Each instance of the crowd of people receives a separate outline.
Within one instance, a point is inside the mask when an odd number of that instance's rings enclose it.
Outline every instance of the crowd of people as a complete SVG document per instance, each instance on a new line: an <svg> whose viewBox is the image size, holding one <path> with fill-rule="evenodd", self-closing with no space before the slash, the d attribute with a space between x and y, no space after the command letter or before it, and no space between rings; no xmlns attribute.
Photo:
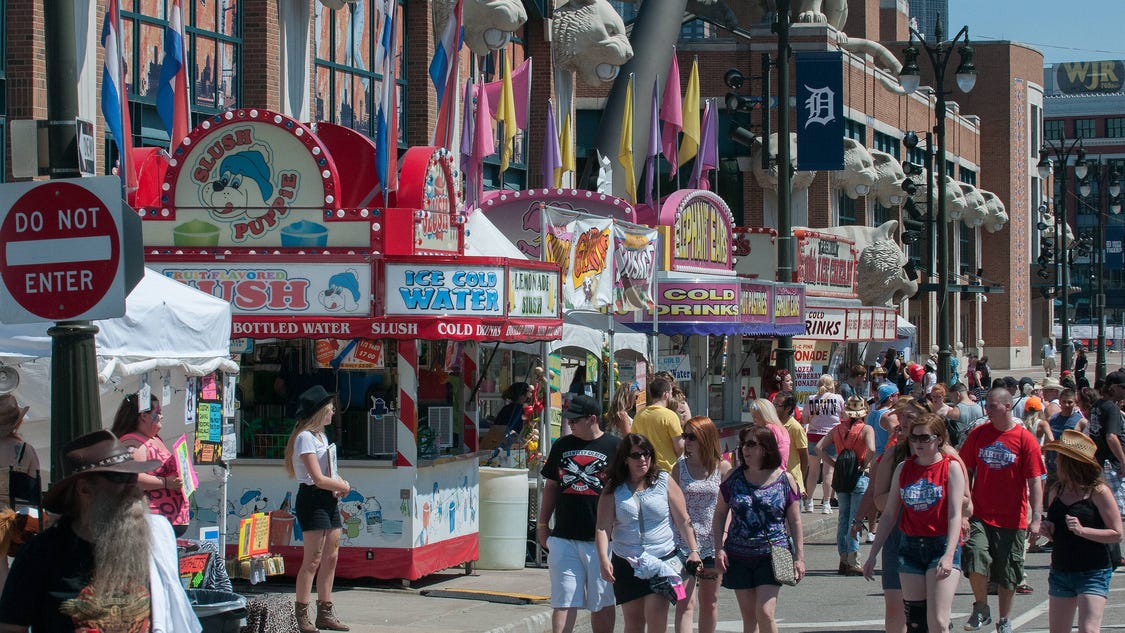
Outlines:
<svg viewBox="0 0 1125 633"><path fill-rule="evenodd" d="M614 630L614 603L622 606L625 632L664 632L670 604L675 606L675 632L715 632L719 588L733 589L746 631L777 631L774 615L782 588L805 575L802 514L836 514L840 576L881 577L888 633L949 631L959 579L967 577L973 600L963 631L977 631L994 624L998 633L1009 633L1015 594L1047 591L1051 633L1100 631L1113 570L1122 564L1125 475L1125 369L1110 374L1096 386L1079 388L1069 372L1040 381L993 376L987 358L972 358L951 385L936 381L936 356L924 365L906 363L889 353L871 370L857 365L842 373L843 382L823 375L801 411L790 375L780 370L768 398L747 401L750 423L739 429L737 445L724 455L715 423L706 416L692 416L670 375L649 380L645 407L633 415L636 393L615 400L606 419L596 398L579 394L564 412L576 433L555 443L541 472L548 482L538 517L539 542L548 550L555 633L572 631L579 610L590 610L595 633ZM1028 552L1050 552L1048 587L1029 587L1023 565ZM871 544L862 563L859 554L864 540Z"/></svg>

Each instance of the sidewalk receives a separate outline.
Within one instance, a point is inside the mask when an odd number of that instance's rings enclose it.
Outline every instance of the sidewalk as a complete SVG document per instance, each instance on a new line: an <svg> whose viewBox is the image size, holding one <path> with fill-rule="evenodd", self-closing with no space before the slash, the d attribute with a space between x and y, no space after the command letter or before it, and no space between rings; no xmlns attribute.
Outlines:
<svg viewBox="0 0 1125 633"><path fill-rule="evenodd" d="M409 586L389 581L337 581L333 596L336 611L344 622L350 625L353 633L399 633L440 630L444 633L542 633L550 631L551 611L548 600L550 589L548 573L545 568L526 568L510 571L476 570L469 576L458 570L450 570L429 576ZM832 539L836 528L838 514L824 515L818 512L801 514L806 541ZM293 584L291 578L255 586L249 590L292 596ZM478 595L483 599L461 599L450 595ZM246 590L246 586L236 586L236 591Z"/></svg>

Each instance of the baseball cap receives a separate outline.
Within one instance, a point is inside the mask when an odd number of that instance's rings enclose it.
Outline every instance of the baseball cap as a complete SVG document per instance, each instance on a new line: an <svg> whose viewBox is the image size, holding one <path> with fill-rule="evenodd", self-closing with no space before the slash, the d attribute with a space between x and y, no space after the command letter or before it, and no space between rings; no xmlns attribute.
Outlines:
<svg viewBox="0 0 1125 633"><path fill-rule="evenodd" d="M1118 370L1108 374L1105 379L1105 386L1121 385L1125 385L1125 371Z"/></svg>
<svg viewBox="0 0 1125 633"><path fill-rule="evenodd" d="M882 404L893 395L898 395L899 393L897 386L890 384L885 384L880 386L877 392L877 401L880 405Z"/></svg>
<svg viewBox="0 0 1125 633"><path fill-rule="evenodd" d="M562 413L562 417L568 419L576 419L591 416L599 416L603 413L600 403L592 397L581 394L573 396L570 400L568 407Z"/></svg>

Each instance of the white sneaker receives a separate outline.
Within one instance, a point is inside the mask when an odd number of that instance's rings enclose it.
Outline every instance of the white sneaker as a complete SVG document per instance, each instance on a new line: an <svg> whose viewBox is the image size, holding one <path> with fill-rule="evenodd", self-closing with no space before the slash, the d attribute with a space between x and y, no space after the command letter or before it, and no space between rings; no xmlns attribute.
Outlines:
<svg viewBox="0 0 1125 633"><path fill-rule="evenodd" d="M875 534L869 531L867 535L866 541L869 543L873 543L875 540Z"/></svg>
<svg viewBox="0 0 1125 633"><path fill-rule="evenodd" d="M823 504L822 514L827 515L832 515L832 508L829 501L825 501Z"/></svg>

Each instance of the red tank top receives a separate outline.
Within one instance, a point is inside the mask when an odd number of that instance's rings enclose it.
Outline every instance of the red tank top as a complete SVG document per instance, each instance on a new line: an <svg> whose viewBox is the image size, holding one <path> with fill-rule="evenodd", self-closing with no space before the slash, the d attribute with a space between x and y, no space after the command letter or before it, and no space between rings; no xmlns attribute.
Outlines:
<svg viewBox="0 0 1125 633"><path fill-rule="evenodd" d="M942 459L931 465L923 466L918 464L915 457L911 456L903 464L899 482L899 486L903 505L900 527L903 533L909 536L939 536L946 535L948 531L948 476L951 458L943 454Z"/></svg>

